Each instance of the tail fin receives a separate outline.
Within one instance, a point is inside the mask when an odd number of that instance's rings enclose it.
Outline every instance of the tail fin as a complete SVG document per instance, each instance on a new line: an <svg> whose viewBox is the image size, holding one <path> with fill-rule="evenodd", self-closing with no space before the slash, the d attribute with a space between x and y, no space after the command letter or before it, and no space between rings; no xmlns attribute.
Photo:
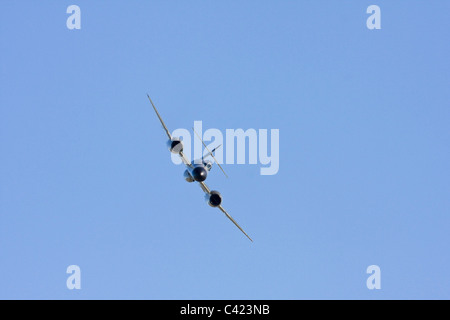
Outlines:
<svg viewBox="0 0 450 320"><path fill-rule="evenodd" d="M209 151L206 155L202 157L203 159L209 156L213 156L215 151L222 146L221 143L220 145L216 147L211 151Z"/></svg>
<svg viewBox="0 0 450 320"><path fill-rule="evenodd" d="M221 166L217 160L214 156L213 153L218 147L214 148L214 151L210 151L202 139L195 130L193 127L193 130L194 132L201 141L204 146L208 152L208 156L210 155L215 161L226 177L228 178L228 177L224 170Z"/></svg>

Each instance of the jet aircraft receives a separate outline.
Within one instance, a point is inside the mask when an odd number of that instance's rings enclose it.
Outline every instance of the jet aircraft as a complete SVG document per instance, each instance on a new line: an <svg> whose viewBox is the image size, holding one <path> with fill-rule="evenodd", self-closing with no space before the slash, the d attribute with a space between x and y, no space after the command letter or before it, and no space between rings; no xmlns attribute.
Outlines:
<svg viewBox="0 0 450 320"><path fill-rule="evenodd" d="M161 117L149 95L147 94L148 98L168 137L167 146L170 152L177 154L181 157L183 163L185 164L186 168L183 175L187 182L198 182L198 183L205 194L205 200L211 207L218 208L226 215L226 217L232 221L250 241L254 242L250 237L231 216L227 212L222 205L222 196L218 191L212 190L205 184L205 182L209 172L212 168L213 162L205 158L211 156L225 175L228 176L215 158L214 153L220 146L217 147L210 151L202 139L194 129L193 130L204 146L208 153L200 159L196 160L192 163L186 157L183 152L183 144L179 137L173 137Z"/></svg>

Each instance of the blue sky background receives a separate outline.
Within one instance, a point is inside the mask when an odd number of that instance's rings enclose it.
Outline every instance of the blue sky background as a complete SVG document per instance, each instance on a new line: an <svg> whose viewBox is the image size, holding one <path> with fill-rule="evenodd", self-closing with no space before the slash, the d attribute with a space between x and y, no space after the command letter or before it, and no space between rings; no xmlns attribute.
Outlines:
<svg viewBox="0 0 450 320"><path fill-rule="evenodd" d="M450 216L450 127L450 44L449 1L115 1L101 2L78 1L1 1L0 20L0 299L446 299L450 299ZM200 187L183 182L183 167L174 165L165 146L165 136L145 95L149 92L170 129L190 128L195 120L203 120L203 129L280 129L280 171L275 176L260 176L260 165L223 165L231 178L227 179L215 167L207 181L209 186L222 192L225 207L254 239L252 244L219 211L206 205ZM81 267L81 290L66 289L66 268L73 263ZM381 267L381 290L366 289L366 268L373 263ZM367 7L373 3L381 6L381 30L366 29ZM73 3L81 7L81 30L66 29L67 7Z"/></svg>

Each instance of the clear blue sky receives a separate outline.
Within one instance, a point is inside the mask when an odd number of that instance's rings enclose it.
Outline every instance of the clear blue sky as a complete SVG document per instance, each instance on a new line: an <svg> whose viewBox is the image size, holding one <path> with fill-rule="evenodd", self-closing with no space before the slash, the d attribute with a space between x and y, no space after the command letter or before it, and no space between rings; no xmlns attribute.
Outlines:
<svg viewBox="0 0 450 320"><path fill-rule="evenodd" d="M450 298L450 168L450 44L449 1L100 1L1 1L0 20L0 298L55 299L395 299ZM182 180L183 167L174 165L165 146L165 137L145 93L149 92L170 129L190 128L196 120L203 120L203 129L280 129L280 171L275 176L260 176L260 165L223 165L230 178L226 179L215 166L207 180L209 187L222 191L225 207L254 239L252 244L219 211L206 205L201 189ZM81 290L66 289L66 268L73 263L81 268ZM73 3L81 7L81 30L66 29L67 7ZM381 268L381 290L366 289L366 268L374 264ZM381 30L368 30L366 8L373 3L381 7Z"/></svg>

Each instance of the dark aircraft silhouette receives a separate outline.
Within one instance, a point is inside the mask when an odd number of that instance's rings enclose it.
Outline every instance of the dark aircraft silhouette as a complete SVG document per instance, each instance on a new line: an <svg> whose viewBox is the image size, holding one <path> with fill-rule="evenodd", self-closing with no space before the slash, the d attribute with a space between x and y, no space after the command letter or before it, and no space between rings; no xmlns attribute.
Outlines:
<svg viewBox="0 0 450 320"><path fill-rule="evenodd" d="M170 151L171 152L179 155L186 166L186 170L184 172L184 177L187 182L198 182L205 194L205 199L210 206L219 208L245 235L249 239L253 242L253 241L248 235L230 215L226 211L222 206L222 196L218 191L210 190L204 181L207 179L208 173L212 168L213 162L205 159L210 156L213 158L226 177L227 176L223 169L215 158L214 153L220 145L211 151L207 147L200 136L194 131L197 136L201 141L208 153L200 159L196 160L192 163L187 159L183 152L183 145L181 140L177 137L173 137L167 128L160 115L148 94L147 96L160 121L162 126L168 137L167 145Z"/></svg>

